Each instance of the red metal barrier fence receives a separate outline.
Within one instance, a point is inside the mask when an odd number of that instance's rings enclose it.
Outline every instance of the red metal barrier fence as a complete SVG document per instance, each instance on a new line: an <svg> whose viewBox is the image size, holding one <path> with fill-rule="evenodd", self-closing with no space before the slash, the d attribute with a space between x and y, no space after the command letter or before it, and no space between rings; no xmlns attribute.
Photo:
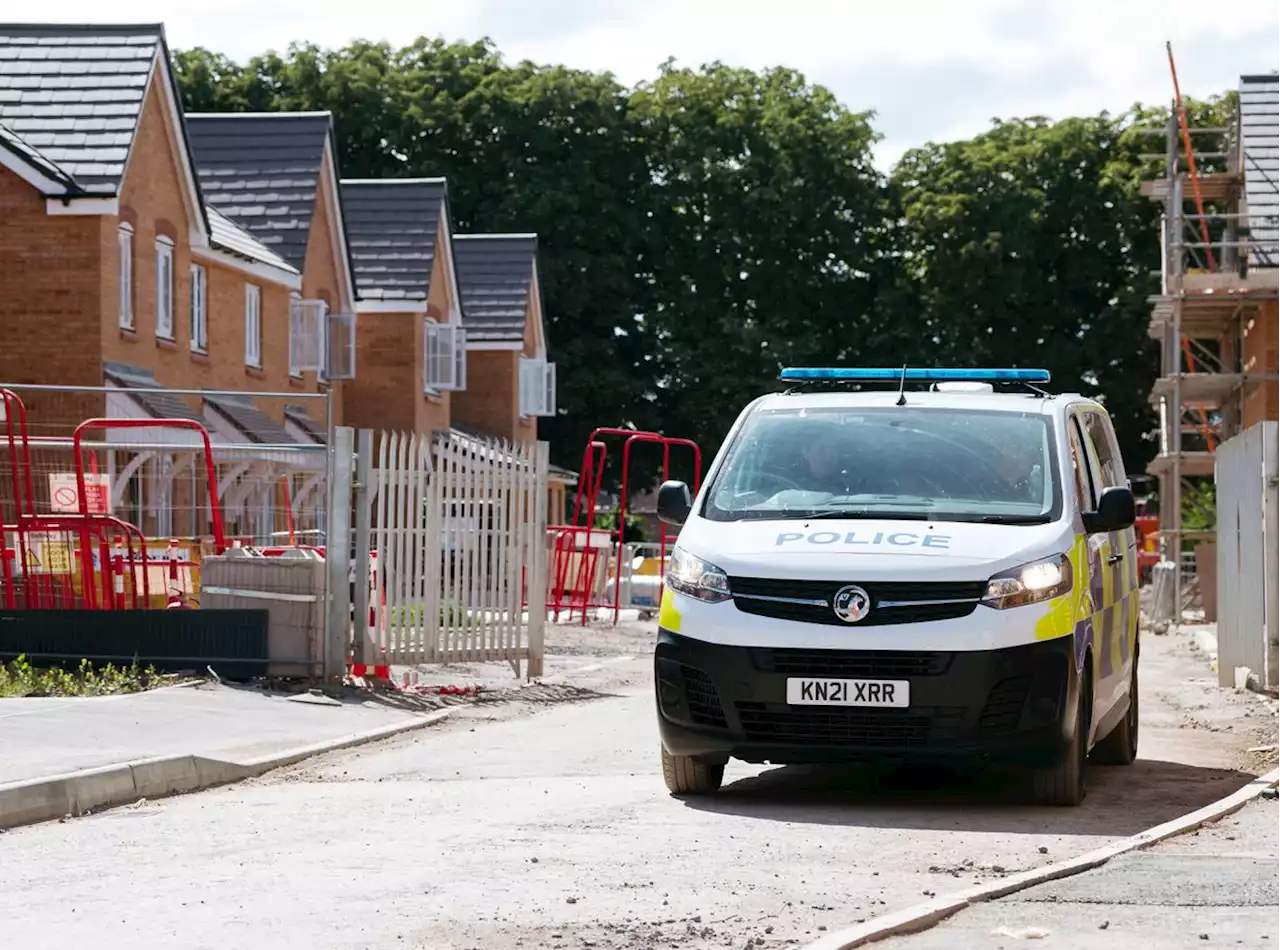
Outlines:
<svg viewBox="0 0 1280 950"><path fill-rule="evenodd" d="M589 609L611 609L614 624L619 620L625 567L621 560L628 505L633 445L654 444L662 447L662 481L670 477L672 448L688 448L693 454L695 495L700 487L702 464L701 448L690 439L667 437L655 432L607 427L600 427L593 431L586 446L575 500L573 524L548 526L549 542L552 549L549 607L558 620L562 610L572 619L576 614L585 625ZM621 482L617 525L615 529L595 528L598 501L602 490L608 451L604 438L622 438ZM667 525L661 524L659 530L660 578L664 572L668 538ZM613 597L592 598L607 587L602 581L601 568L613 578Z"/></svg>
<svg viewBox="0 0 1280 950"><path fill-rule="evenodd" d="M15 386L2 390L0 432L0 606L11 609L162 607L197 596L201 560L237 537L263 547L301 541L323 542L327 480L326 409L322 402L303 412L296 403L281 407L284 398L306 401L305 394L248 394L137 388Z"/></svg>

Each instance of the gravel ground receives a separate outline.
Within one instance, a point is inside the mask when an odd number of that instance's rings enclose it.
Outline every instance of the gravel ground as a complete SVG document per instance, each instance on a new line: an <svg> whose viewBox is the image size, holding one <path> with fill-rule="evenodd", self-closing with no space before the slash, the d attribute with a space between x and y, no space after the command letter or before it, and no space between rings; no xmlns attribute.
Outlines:
<svg viewBox="0 0 1280 950"><path fill-rule="evenodd" d="M797 948L827 932L943 893L1071 856L1203 806L1244 784L1260 766L1248 748L1275 741L1275 704L1219 688L1204 665L1176 635L1144 640L1142 758L1131 768L1092 769L1090 798L1081 809L1027 808L995 777L960 782L933 773L884 775L849 769L770 768L731 763L721 796L685 802L667 796L659 771L648 654L656 631L651 623L610 628L552 627L548 632L548 671L579 669L571 679L522 687L508 666L443 670L442 680L492 683L477 699L389 694L386 702L459 704L455 716L428 730L325 757L239 785L0 834L0 912L7 940L20 947L170 948L276 947L519 950L526 948Z"/></svg>

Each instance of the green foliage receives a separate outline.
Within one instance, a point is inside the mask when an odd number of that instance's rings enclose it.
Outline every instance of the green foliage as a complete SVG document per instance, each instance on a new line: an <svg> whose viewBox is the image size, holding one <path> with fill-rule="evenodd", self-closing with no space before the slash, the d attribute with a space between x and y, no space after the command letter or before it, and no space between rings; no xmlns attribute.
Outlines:
<svg viewBox="0 0 1280 950"><path fill-rule="evenodd" d="M627 89L611 75L527 62L507 63L488 41L462 44L424 37L403 48L360 40L338 50L300 43L238 64L199 47L176 54L184 106L201 111L332 110L345 177L446 176L456 231L536 231L541 245L540 284L558 382L559 414L539 423L557 464L577 467L587 434L597 425L628 425L698 439L709 459L744 403L771 387L781 365L1046 365L1054 372L1055 387L1098 395L1112 411L1129 470L1140 471L1154 451L1148 394L1156 369L1156 345L1147 338L1148 295L1156 290L1158 207L1139 193L1140 182L1159 170L1139 155L1162 150L1162 139L1139 130L1166 121L1167 111L1136 107L1123 115L1001 121L969 141L926 145L907 154L887 178L872 166L873 115L848 111L830 91L783 67L758 72L715 63L695 69L664 65L655 79ZM1235 102L1230 96L1188 105L1193 125L1222 124Z"/></svg>
<svg viewBox="0 0 1280 950"><path fill-rule="evenodd" d="M665 66L657 80L637 87L630 100L644 131L653 183L648 265L656 300L641 322L657 345L652 373L656 409L666 432L696 439L708 454L715 451L738 410L772 384L781 366L887 357L887 327L877 303L885 265L886 210L882 177L873 169L871 148L877 139L866 114L851 114L825 87L808 85L798 72L780 68L758 73L714 63L696 71Z"/></svg>
<svg viewBox="0 0 1280 950"><path fill-rule="evenodd" d="M626 518L623 542L628 543L642 543L649 540L643 518L638 515L629 513ZM615 509L608 512L596 513L593 527L613 531L618 529L619 510Z"/></svg>
<svg viewBox="0 0 1280 950"><path fill-rule="evenodd" d="M58 667L34 668L23 655L8 664L0 664L0 697L47 697L98 696L142 691L160 685L164 679L153 666L139 667L136 661L128 667L117 667L110 663L98 669L84 658L73 671Z"/></svg>
<svg viewBox="0 0 1280 950"><path fill-rule="evenodd" d="M418 626L426 620L426 605L416 604L387 607L388 622L396 626ZM464 608L452 602L441 604L438 611L439 624L443 626L465 626L467 622L467 614Z"/></svg>

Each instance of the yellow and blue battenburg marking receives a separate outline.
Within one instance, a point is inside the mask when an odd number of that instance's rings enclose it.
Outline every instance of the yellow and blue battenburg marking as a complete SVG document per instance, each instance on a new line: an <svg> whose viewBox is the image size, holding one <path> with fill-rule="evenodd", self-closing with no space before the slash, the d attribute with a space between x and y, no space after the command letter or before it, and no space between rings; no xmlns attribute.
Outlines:
<svg viewBox="0 0 1280 950"><path fill-rule="evenodd" d="M1129 539L1128 530L1091 538L1084 534L1077 535L1069 555L1073 571L1073 587L1071 591L1051 601L1036 627L1036 639L1043 640L1073 636L1077 668L1082 668L1088 647L1092 646L1100 677L1110 676L1126 664L1132 656L1136 632L1136 604L1139 584L1136 556L1126 556ZM1122 556L1112 563L1111 557L1117 554Z"/></svg>

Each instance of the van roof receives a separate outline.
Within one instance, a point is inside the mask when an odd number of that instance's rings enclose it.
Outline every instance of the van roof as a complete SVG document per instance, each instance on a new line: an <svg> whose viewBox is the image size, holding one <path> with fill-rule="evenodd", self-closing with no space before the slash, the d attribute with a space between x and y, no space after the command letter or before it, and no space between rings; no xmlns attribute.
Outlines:
<svg viewBox="0 0 1280 950"><path fill-rule="evenodd" d="M1056 415L1072 404L1083 403L1102 409L1095 401L1074 393L1043 396L1031 393L906 391L906 407L957 408ZM768 394L759 398L753 408L761 410L877 407L895 407L899 399L898 391L879 390L875 391L824 391Z"/></svg>

